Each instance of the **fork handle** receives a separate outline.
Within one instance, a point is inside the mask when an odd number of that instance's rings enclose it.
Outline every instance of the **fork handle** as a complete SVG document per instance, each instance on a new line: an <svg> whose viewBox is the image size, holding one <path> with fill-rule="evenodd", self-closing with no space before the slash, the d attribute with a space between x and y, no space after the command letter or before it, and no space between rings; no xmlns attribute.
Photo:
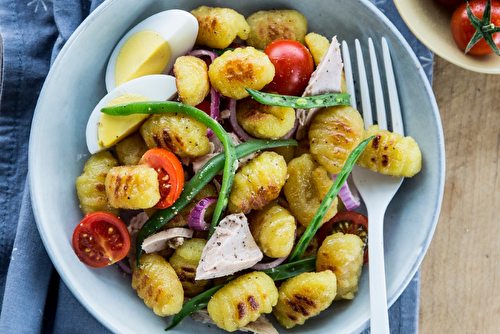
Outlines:
<svg viewBox="0 0 500 334"><path fill-rule="evenodd" d="M371 217L370 225L371 229L369 233L368 243L369 261L369 276L370 298L370 311L371 315L370 322L370 332L374 334L382 334L389 333L389 326L387 300L385 272L384 255L383 226L385 211L376 205L372 213L368 208L368 216Z"/></svg>

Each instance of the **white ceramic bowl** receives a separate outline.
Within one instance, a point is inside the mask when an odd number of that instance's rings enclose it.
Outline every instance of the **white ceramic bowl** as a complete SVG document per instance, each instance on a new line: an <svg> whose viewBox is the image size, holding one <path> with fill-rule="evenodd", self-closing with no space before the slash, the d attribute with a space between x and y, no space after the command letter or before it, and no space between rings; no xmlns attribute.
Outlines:
<svg viewBox="0 0 500 334"><path fill-rule="evenodd" d="M221 0L163 1L109 0L88 17L69 40L52 67L41 93L34 117L30 142L29 161L32 202L38 228L47 251L60 275L77 298L97 319L111 330L118 333L161 333L170 321L155 315L148 309L130 286L130 280L122 275L116 267L93 269L81 263L75 256L71 246L71 236L74 228L82 217L75 190L75 180L89 155L85 141L85 126L90 113L105 93L104 73L107 60L114 46L129 28L148 16L165 9L177 8L191 10L201 5L230 6L247 16L260 9L293 8L305 14L309 20L310 30L329 36L335 35L352 43L355 38L365 40L370 36L376 38L386 35L393 54L395 70L400 92L406 132L415 138L423 152L423 169L418 175L405 181L389 208L385 224L387 288L389 304L393 303L405 288L418 268L430 243L438 219L444 187L444 142L438 109L430 86L417 59L398 31L372 4L365 0L338 0L333 4L318 0L301 1L283 0L274 1L268 0L240 1ZM281 333L356 333L367 327L370 314L369 306L368 274L366 268L359 283L359 291L353 301L336 302L327 310L305 324L288 331L277 325ZM188 318L171 333L222 333L216 327L196 323Z"/></svg>
<svg viewBox="0 0 500 334"><path fill-rule="evenodd" d="M500 57L494 53L484 56L479 56L467 55L457 47L451 34L450 25L451 18L453 11L433 0L393 0L396 6L403 19L414 34L419 40L436 54L442 58L452 63L465 69L482 73L495 74L500 74Z"/></svg>

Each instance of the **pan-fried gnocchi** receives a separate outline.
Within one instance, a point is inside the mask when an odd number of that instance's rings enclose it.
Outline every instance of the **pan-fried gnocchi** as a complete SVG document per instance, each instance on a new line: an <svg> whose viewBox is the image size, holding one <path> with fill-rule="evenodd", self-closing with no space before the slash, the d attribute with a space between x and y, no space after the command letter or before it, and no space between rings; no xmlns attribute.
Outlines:
<svg viewBox="0 0 500 334"><path fill-rule="evenodd" d="M209 280L195 280L197 267L200 260L203 249L207 242L205 239L197 238L184 240L183 244L176 248L172 256L170 257L169 262L175 271L183 287L185 295L191 297L203 292L205 287L209 282Z"/></svg>
<svg viewBox="0 0 500 334"><path fill-rule="evenodd" d="M160 316L166 316L178 313L182 307L184 296L182 285L171 265L161 256L155 253L143 254L140 259L140 267L134 269L132 277L132 286L137 292L140 298L142 298L147 306L152 309L154 313Z"/></svg>
<svg viewBox="0 0 500 334"><path fill-rule="evenodd" d="M109 151L104 151L93 155L88 159L84 166L83 174L76 179L76 184L77 194L80 204L80 208L83 214L99 211L106 211L118 215L118 209L110 205L106 194L105 181L108 171L119 164Z"/></svg>
<svg viewBox="0 0 500 334"><path fill-rule="evenodd" d="M272 307L276 304L278 297L278 292L274 282L269 276L262 272L257 271L239 277L231 281L214 294L207 306L208 313L217 326L231 332L255 320L262 314L267 313L271 313Z"/></svg>
<svg viewBox="0 0 500 334"><path fill-rule="evenodd" d="M247 214L254 210L260 210L270 202L277 198L286 180L287 172L287 166L283 157L274 152L266 151L254 158L237 172L235 176L233 185L229 199L228 208L231 213L242 212Z"/></svg>
<svg viewBox="0 0 500 334"><path fill-rule="evenodd" d="M363 140L364 126L364 122L359 112L351 106L337 106L323 109L313 118L308 135L310 143L310 152L318 162L329 172L333 174L339 173L343 166L349 155L359 144Z"/></svg>
<svg viewBox="0 0 500 334"><path fill-rule="evenodd" d="M249 88L259 90L272 81L276 70L266 54L251 47L245 48L238 48L233 51L227 51L219 57L216 58L209 68L209 77L211 85L224 96L240 100L250 95L244 88Z"/></svg>
<svg viewBox="0 0 500 334"><path fill-rule="evenodd" d="M317 33L312 32L305 35L305 42L312 55L315 65L317 66L323 58L330 46L330 43L327 38Z"/></svg>
<svg viewBox="0 0 500 334"><path fill-rule="evenodd" d="M375 134L375 136L362 153L357 162L358 165L380 173L397 177L411 177L420 171L422 160L421 152L418 145L412 137L407 137L385 130L380 130L377 125L371 125L363 137L367 138Z"/></svg>
<svg viewBox="0 0 500 334"><path fill-rule="evenodd" d="M276 40L286 39L293 40L304 43L304 38L307 32L307 21L306 17L296 10L270 10L266 11L259 11L249 16L247 20L250 26L250 33L246 43L258 49L263 49L270 43Z"/></svg>
<svg viewBox="0 0 500 334"><path fill-rule="evenodd" d="M174 64L174 72L176 79L176 85L180 101L185 104L192 106L195 106L202 102L208 94L210 90L210 85L208 77L208 68L205 62L199 58L191 56L182 56L177 58Z"/></svg>
<svg viewBox="0 0 500 334"><path fill-rule="evenodd" d="M268 139L278 139L288 133L294 126L296 118L295 110L291 108L272 106L262 104L250 98L248 98L238 103L236 113L238 122L242 127L246 131L251 135L257 138Z"/></svg>
<svg viewBox="0 0 500 334"><path fill-rule="evenodd" d="M289 209L301 225L308 226L333 182L328 176L326 170L316 162L310 154L303 154L302 156L293 159L288 165L288 178L284 186L284 193L289 204ZM323 223L332 218L337 212L337 205L338 199L336 198L327 212L322 222Z"/></svg>
<svg viewBox="0 0 500 334"><path fill-rule="evenodd" d="M122 165L137 165L143 155L147 150L146 144L140 133L136 132L116 144L115 150L119 164Z"/></svg>
<svg viewBox="0 0 500 334"><path fill-rule="evenodd" d="M108 173L105 180L105 188L109 203L112 207L126 209L145 209L150 208L156 205L160 199L158 173L152 168L142 165L134 166L118 166L111 169Z"/></svg>
<svg viewBox="0 0 500 334"><path fill-rule="evenodd" d="M303 273L292 278L287 279L278 289L279 295L278 301L273 312L280 324L287 328L291 328L297 325L304 324L307 319L318 314L329 306L335 298L337 290L336 277L330 270L319 272Z"/></svg>
<svg viewBox="0 0 500 334"><path fill-rule="evenodd" d="M330 270L336 275L337 281L337 293L336 300L343 299L353 299L355 294L358 290L358 283L362 270L364 251L363 246L363 242L357 235L351 234L345 234L338 232L327 237L323 242L319 248L316 263L316 271Z"/></svg>
<svg viewBox="0 0 500 334"><path fill-rule="evenodd" d="M254 215L250 220L250 230L257 244L263 253L268 257L277 258L288 256L290 253L294 244L294 238L296 231L296 226L295 219L289 211L276 203L272 202Z"/></svg>
<svg viewBox="0 0 500 334"><path fill-rule="evenodd" d="M153 115L140 127L140 132L146 143L149 149L157 147L166 149L176 154L181 157L198 157L207 154L210 149L209 140L207 136L207 127L191 117L185 115L168 113L169 114L161 114Z"/></svg>
<svg viewBox="0 0 500 334"><path fill-rule="evenodd" d="M235 10L228 8L223 8L202 6L190 12L198 19L199 29L196 43L198 44L207 46L213 48L223 49L226 48L238 37L243 40L247 39L250 31L250 27L243 15L239 14Z"/></svg>

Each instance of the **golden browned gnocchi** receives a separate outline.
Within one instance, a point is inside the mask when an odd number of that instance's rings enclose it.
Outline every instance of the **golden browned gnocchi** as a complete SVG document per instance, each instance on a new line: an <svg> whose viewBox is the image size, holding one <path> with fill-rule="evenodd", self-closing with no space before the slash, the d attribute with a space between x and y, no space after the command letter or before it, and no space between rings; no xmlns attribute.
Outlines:
<svg viewBox="0 0 500 334"><path fill-rule="evenodd" d="M296 10L269 10L267 11L260 11L253 14L248 17L247 21L250 26L250 33L247 40L247 44L258 49L263 49L270 43L276 40L286 39L293 40L304 43L304 38L307 32L307 18Z"/></svg>
<svg viewBox="0 0 500 334"><path fill-rule="evenodd" d="M99 211L106 211L118 215L118 210L110 205L106 194L105 183L106 176L110 169L118 165L117 161L108 151L104 151L91 156L84 165L83 174L76 179L76 186L77 194L80 204L80 208L83 214Z"/></svg>
<svg viewBox="0 0 500 334"><path fill-rule="evenodd" d="M259 90L272 81L275 74L275 68L266 54L251 47L238 48L233 51L226 51L221 56L217 57L209 67L209 76L210 82L214 88L224 96L236 99L240 99L250 96L244 87Z"/></svg>
<svg viewBox="0 0 500 334"><path fill-rule="evenodd" d="M407 137L385 130L380 130L378 125L373 125L365 132L364 139L374 135L375 137L367 146L357 161L358 165L380 173L397 177L403 176L406 177L412 177L421 170L421 164L422 156L418 145L412 137Z"/></svg>
<svg viewBox="0 0 500 334"><path fill-rule="evenodd" d="M252 235L263 254L269 257L276 258L284 257L289 255L294 244L294 239L296 231L296 226L295 219L289 211L276 203L272 202L252 216L250 220L250 228Z"/></svg>
<svg viewBox="0 0 500 334"><path fill-rule="evenodd" d="M318 162L329 172L335 174L339 173L343 166L349 155L359 144L363 140L364 126L364 122L359 112L351 106L336 106L326 108L320 111L314 118L311 123L308 135L310 146L310 152Z"/></svg>
<svg viewBox="0 0 500 334"><path fill-rule="evenodd" d="M158 173L152 168L142 165L134 166L118 166L111 169L108 173L105 180L105 188L109 203L112 207L126 209L143 209L150 208L156 205L161 198L159 188Z"/></svg>
<svg viewBox="0 0 500 334"><path fill-rule="evenodd" d="M303 154L302 156L293 159L288 165L288 178L284 186L284 192L289 205L289 209L301 225L308 226L310 222L316 213L323 199L333 183L333 181L329 178L326 170L316 162L310 154ZM333 217L337 212L337 204L338 200L336 197L322 221L324 223Z"/></svg>
<svg viewBox="0 0 500 334"><path fill-rule="evenodd" d="M182 285L171 265L161 256L155 253L143 254L140 259L140 266L137 270L134 265L134 271L132 277L132 286L137 292L140 298L142 298L147 306L152 309L154 313L160 316L166 316L178 313L181 309L183 304L184 296Z"/></svg>
<svg viewBox="0 0 500 334"><path fill-rule="evenodd" d="M207 127L189 116L181 114L175 114L170 113L166 114L159 114L151 116L140 128L140 132L146 143L149 149L157 147L166 149L182 157L197 157L208 153L210 149L209 140L207 136Z"/></svg>
<svg viewBox="0 0 500 334"><path fill-rule="evenodd" d="M354 299L354 293L358 291L358 283L362 270L364 253L363 242L357 235L351 234L345 234L338 232L327 237L321 245L318 251L316 263L316 271L330 270L337 276L337 293L336 300L343 299Z"/></svg>
<svg viewBox="0 0 500 334"><path fill-rule="evenodd" d="M248 98L237 104L237 120L244 130L256 138L269 139L278 139L288 133L294 127L296 116L294 108L288 108L261 104L254 99Z"/></svg>
<svg viewBox="0 0 500 334"><path fill-rule="evenodd" d="M250 322L255 321L262 313L272 313L272 307L276 304L278 297L278 291L273 280L269 276L262 272L253 272L241 276L231 281L214 294L207 306L208 313L217 326L230 332L234 331Z"/></svg>
<svg viewBox="0 0 500 334"><path fill-rule="evenodd" d="M210 280L195 280L197 267L200 260L203 249L207 242L207 240L199 238L194 238L183 241L185 242L181 246L177 247L172 256L170 257L169 262L175 271L183 287L185 295L192 297L202 292L209 281Z"/></svg>
<svg viewBox="0 0 500 334"><path fill-rule="evenodd" d="M247 22L244 16L229 8L225 8L202 6L190 12L198 19L199 28L196 43L202 45L214 48L222 49L226 48L238 37L243 40L246 40L250 31L250 27Z"/></svg>
<svg viewBox="0 0 500 334"><path fill-rule="evenodd" d="M252 210L260 210L271 201L277 198L286 180L287 174L287 166L283 157L274 152L266 151L254 158L244 166L235 174L234 181L229 198L228 208L231 213L241 212L248 214Z"/></svg>
<svg viewBox="0 0 500 334"><path fill-rule="evenodd" d="M182 56L177 58L174 64L174 72L176 79L176 85L180 101L185 104L192 106L195 106L202 102L208 94L210 90L210 85L208 77L208 68L205 62L199 58L191 56Z"/></svg>
<svg viewBox="0 0 500 334"><path fill-rule="evenodd" d="M143 155L147 150L146 144L140 133L137 132L124 139L117 143L115 147L115 151L120 165L137 165Z"/></svg>
<svg viewBox="0 0 500 334"><path fill-rule="evenodd" d="M278 301L272 312L280 323L280 324L287 328L291 328L298 324L303 324L307 319L316 315L330 306L336 295L337 289L336 277L330 270L319 272L315 272L303 273L297 276L287 279L278 289L279 295Z"/></svg>
<svg viewBox="0 0 500 334"><path fill-rule="evenodd" d="M312 32L305 35L305 42L314 60L316 67L320 63L330 46L329 40L325 37L316 33Z"/></svg>

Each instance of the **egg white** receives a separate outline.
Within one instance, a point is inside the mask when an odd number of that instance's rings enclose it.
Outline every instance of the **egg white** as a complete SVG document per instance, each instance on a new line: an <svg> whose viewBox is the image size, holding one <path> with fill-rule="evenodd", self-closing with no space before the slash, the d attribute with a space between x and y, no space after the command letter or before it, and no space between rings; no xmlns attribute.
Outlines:
<svg viewBox="0 0 500 334"><path fill-rule="evenodd" d="M88 149L91 154L96 153L104 149L98 142L98 126L102 108L109 104L109 102L121 95L134 94L143 96L153 101L164 101L169 100L176 96L177 90L175 81L175 77L169 75L159 74L157 75L150 75L137 78L129 81L115 88L99 101L89 117L86 130L86 140Z"/></svg>
<svg viewBox="0 0 500 334"><path fill-rule="evenodd" d="M141 31L148 30L152 30L157 32L169 43L171 51L171 57L163 73L168 74L172 67L176 59L180 56L184 55L192 49L195 43L198 32L198 21L193 15L186 11L175 9L158 13L147 18L138 24L124 35L114 49L109 59L106 71L105 78L106 88L108 92L112 91L116 86L115 81L115 67L118 54L125 42L132 36Z"/></svg>

